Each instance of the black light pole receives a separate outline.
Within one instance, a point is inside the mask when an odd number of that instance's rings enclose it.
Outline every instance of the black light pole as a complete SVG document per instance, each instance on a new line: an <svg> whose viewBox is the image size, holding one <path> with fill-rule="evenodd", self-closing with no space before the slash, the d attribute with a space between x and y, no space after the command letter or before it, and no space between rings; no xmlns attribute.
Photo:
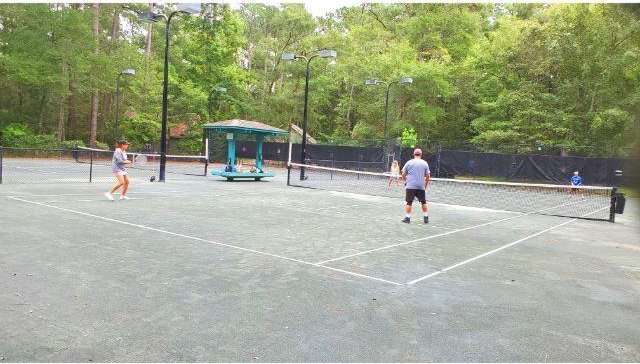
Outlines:
<svg viewBox="0 0 640 364"><path fill-rule="evenodd" d="M174 15L178 13L178 11L173 11L166 20L165 41L165 53L163 71L164 71L162 101L162 113L161 138L159 180L161 182L165 182L166 161L167 143L167 129L168 107L168 74L169 52L170 22Z"/></svg>
<svg viewBox="0 0 640 364"><path fill-rule="evenodd" d="M174 15L181 13L190 14L194 14L199 13L201 9L200 4L183 4L178 4L179 10L173 12L167 17L163 14L158 14L151 12L146 12L142 13L141 17L150 21L158 21L162 19L166 19L165 39L164 76L163 81L162 106L162 121L160 157L159 182L165 182L167 139L167 124L168 102L168 74L169 52L170 26L170 22Z"/></svg>
<svg viewBox="0 0 640 364"><path fill-rule="evenodd" d="M117 78L116 89L116 108L114 128L114 140L118 138L118 132L117 132L119 124L119 98L120 100L119 85L120 77L123 75L135 75L136 72L134 68L124 68L120 73Z"/></svg>
<svg viewBox="0 0 640 364"><path fill-rule="evenodd" d="M282 53L282 60L289 60L302 59L306 60L305 94L304 95L303 123L302 130L301 155L301 164L305 164L306 156L307 132L308 99L309 84L310 78L310 64L311 60L317 57L326 58L333 58L337 57L337 52L334 50L321 50L317 53L309 58L305 56L299 56L292 53ZM301 168L300 173L300 180L304 180L304 168Z"/></svg>
<svg viewBox="0 0 640 364"><path fill-rule="evenodd" d="M385 113L385 114L383 130L383 142L386 147L387 136L387 132L388 114L388 110L390 91L390 85L398 83L398 81L392 81L387 84L386 91Z"/></svg>

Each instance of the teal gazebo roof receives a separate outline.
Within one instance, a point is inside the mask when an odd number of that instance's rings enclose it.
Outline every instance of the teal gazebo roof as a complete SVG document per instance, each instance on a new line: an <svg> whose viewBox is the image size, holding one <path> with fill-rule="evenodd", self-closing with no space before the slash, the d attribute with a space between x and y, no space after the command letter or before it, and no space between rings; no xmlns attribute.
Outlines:
<svg viewBox="0 0 640 364"><path fill-rule="evenodd" d="M208 130L213 130L217 132L228 133L256 134L261 135L288 135L287 131L268 125L259 122L236 119L229 120L206 124L203 125L203 129Z"/></svg>

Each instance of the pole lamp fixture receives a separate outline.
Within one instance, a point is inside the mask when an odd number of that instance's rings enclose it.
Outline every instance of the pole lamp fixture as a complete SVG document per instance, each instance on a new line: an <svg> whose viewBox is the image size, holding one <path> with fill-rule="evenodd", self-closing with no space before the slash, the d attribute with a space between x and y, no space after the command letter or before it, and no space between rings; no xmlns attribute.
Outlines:
<svg viewBox="0 0 640 364"><path fill-rule="evenodd" d="M119 106L120 94L119 89L120 77L124 75L135 75L137 71L133 68L126 68L122 69L117 78L116 87L116 109L114 127L114 140L118 138L119 116L120 112L119 111Z"/></svg>
<svg viewBox="0 0 640 364"><path fill-rule="evenodd" d="M338 53L334 50L319 50L309 58L304 55L295 55L297 54L287 52L283 53L281 59L287 61L292 61L298 59L304 59L306 62L306 69L305 88L304 99L303 120L302 133L301 156L300 163L305 164L306 155L307 133L308 102L308 100L310 73L310 63L313 58L336 58ZM305 180L304 172L304 168L301 168L300 175L301 180Z"/></svg>
<svg viewBox="0 0 640 364"><path fill-rule="evenodd" d="M390 91L390 86L394 84L412 84L413 82L412 77L402 77L397 80L392 81L387 83L380 81L376 79L369 79L365 80L365 85L370 86L376 86L380 84L386 85L385 113L383 133L383 139L385 151L384 152L386 156L387 129L388 115L388 111Z"/></svg>
<svg viewBox="0 0 640 364"><path fill-rule="evenodd" d="M209 104L208 103L209 108L209 112L210 118L213 118L213 104L214 94L218 95L227 93L227 88L219 86L216 86L215 88L210 91L208 100Z"/></svg>
<svg viewBox="0 0 640 364"><path fill-rule="evenodd" d="M168 74L169 52L170 28L170 22L175 15L182 14L188 14L193 15L201 13L201 4L197 3L179 3L176 11L171 12L169 16L148 11L139 13L139 18L146 21L155 22L162 20L166 20L165 37L165 47L163 88L162 101L162 119L161 142L160 158L159 181L164 183L165 179L167 146L167 123L168 101Z"/></svg>

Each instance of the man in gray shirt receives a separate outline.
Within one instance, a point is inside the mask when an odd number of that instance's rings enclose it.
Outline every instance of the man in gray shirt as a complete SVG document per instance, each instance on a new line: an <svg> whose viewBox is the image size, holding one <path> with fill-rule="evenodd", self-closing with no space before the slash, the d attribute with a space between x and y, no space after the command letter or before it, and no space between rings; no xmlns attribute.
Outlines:
<svg viewBox="0 0 640 364"><path fill-rule="evenodd" d="M425 190L429 183L430 177L430 170L427 162L422 159L422 150L418 148L414 150L414 158L406 163L402 170L402 177L405 182L406 190L406 204L405 208L406 216L401 222L410 223L410 218L413 200L417 198L422 203L423 220L426 225L429 221L426 201Z"/></svg>

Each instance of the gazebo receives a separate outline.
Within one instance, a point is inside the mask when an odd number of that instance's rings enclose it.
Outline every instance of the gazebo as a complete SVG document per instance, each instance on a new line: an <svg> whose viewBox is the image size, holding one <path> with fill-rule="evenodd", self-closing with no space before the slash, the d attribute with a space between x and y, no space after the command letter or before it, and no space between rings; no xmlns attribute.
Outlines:
<svg viewBox="0 0 640 364"><path fill-rule="evenodd" d="M246 178L252 178L257 181L267 177L275 177L274 173L264 172L262 168L262 147L265 136L271 136L288 135L287 131L258 122L235 119L202 125L204 132L211 131L222 133L226 133L226 137L228 145L228 155L227 160L231 167L235 165L236 158L235 153L236 141L238 134L247 134L254 135L257 143L257 147L255 159L256 172L218 171L211 171L212 175L226 178L229 182L237 178L241 179Z"/></svg>

